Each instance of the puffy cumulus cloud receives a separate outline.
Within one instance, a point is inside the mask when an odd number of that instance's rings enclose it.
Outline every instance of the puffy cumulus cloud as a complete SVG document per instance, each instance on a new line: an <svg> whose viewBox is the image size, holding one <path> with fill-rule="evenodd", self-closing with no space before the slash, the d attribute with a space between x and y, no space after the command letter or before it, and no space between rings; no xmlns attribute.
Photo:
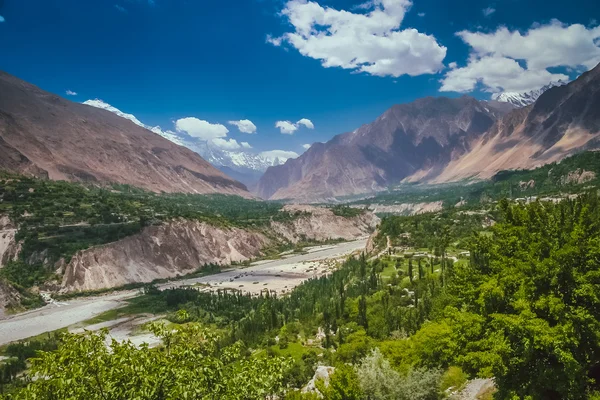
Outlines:
<svg viewBox="0 0 600 400"><path fill-rule="evenodd" d="M303 125L307 128L310 129L314 129L314 125L312 121L308 119L304 118L301 118L297 123L298 127L299 125Z"/></svg>
<svg viewBox="0 0 600 400"><path fill-rule="evenodd" d="M247 119L243 120L235 121L229 121L228 123L237 127L240 132L245 133L251 134L256 133L257 129L256 125L251 121Z"/></svg>
<svg viewBox="0 0 600 400"><path fill-rule="evenodd" d="M252 149L253 147L247 142L241 142L240 144L242 148L247 149Z"/></svg>
<svg viewBox="0 0 600 400"><path fill-rule="evenodd" d="M77 96L78 94L77 92L70 90L66 90L66 95L71 96Z"/></svg>
<svg viewBox="0 0 600 400"><path fill-rule="evenodd" d="M490 92L507 91L527 91L536 89L553 81L568 80L568 76L558 73L552 73L547 69L555 67L564 67L574 69L584 68L589 69L600 63L600 26L589 28L579 24L567 25L555 20L546 25L536 25L524 33L517 31L511 31L504 26L491 33L461 31L456 34L471 47L471 54L466 66L448 71L442 81L441 91L454 91L463 92L473 90L479 83L483 85L483 89Z"/></svg>
<svg viewBox="0 0 600 400"><path fill-rule="evenodd" d="M483 8L482 12L485 17L489 17L490 16L497 11L493 8L492 7L488 7L484 9Z"/></svg>
<svg viewBox="0 0 600 400"><path fill-rule="evenodd" d="M474 90L478 82L484 86L485 90L495 92L502 90L512 92L523 92L539 88L547 84L552 81L564 80L568 80L568 76L561 74L553 74L544 69L538 70L528 70L521 67L518 62L510 58L490 56L471 61L467 67L453 69L447 73L440 91L466 92Z"/></svg>
<svg viewBox="0 0 600 400"><path fill-rule="evenodd" d="M289 159L300 157L298 153L292 151L278 150L271 150L267 151L263 151L258 154L263 157L272 162L278 160L281 164Z"/></svg>
<svg viewBox="0 0 600 400"><path fill-rule="evenodd" d="M218 124L213 124L203 120L193 117L181 118L175 122L175 127L178 132L184 132L191 136L206 140L226 137L229 130L224 125Z"/></svg>
<svg viewBox="0 0 600 400"><path fill-rule="evenodd" d="M306 150L308 150L311 146L311 144L303 144L302 147Z"/></svg>
<svg viewBox="0 0 600 400"><path fill-rule="evenodd" d="M268 36L266 41L276 46L288 44L298 50L304 56L320 60L324 67L339 67L378 76L390 76L397 77L403 75L414 76L435 73L444 67L442 62L446 55L446 48L438 44L434 36L424 34L412 28L400 29L404 16L412 4L411 0L373 0L363 4L353 12L324 7L314 1L298 0L289 0L280 14L288 19L293 28L292 32L285 33L280 37Z"/></svg>
<svg viewBox="0 0 600 400"><path fill-rule="evenodd" d="M305 118L303 118L295 123L288 121L277 121L274 126L279 129L282 134L288 134L293 135L302 125L309 129L314 129L314 125L312 121Z"/></svg>
<svg viewBox="0 0 600 400"><path fill-rule="evenodd" d="M288 121L277 121L275 125L275 127L279 129L282 134L293 134L298 128L299 127L295 124Z"/></svg>
<svg viewBox="0 0 600 400"><path fill-rule="evenodd" d="M242 146L234 139L213 138L215 139L212 139L212 143L216 146L224 150L237 150L241 148Z"/></svg>

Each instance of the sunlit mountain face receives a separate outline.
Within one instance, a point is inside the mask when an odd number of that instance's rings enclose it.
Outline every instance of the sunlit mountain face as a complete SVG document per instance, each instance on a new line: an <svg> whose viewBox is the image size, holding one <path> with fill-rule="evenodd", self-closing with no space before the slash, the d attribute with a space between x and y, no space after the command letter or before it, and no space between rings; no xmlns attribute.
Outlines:
<svg viewBox="0 0 600 400"><path fill-rule="evenodd" d="M140 121L136 116L126 113L115 107L99 99L83 101L84 104L109 111L157 134L177 144L188 148L198 153L206 160L219 169L248 186L253 186L269 166L276 166L284 163L290 158L299 156L293 152L277 151L268 151L260 153L253 151L249 145L243 141L238 150L230 150L221 148L212 141L194 137L181 131L164 130L159 126L149 126Z"/></svg>

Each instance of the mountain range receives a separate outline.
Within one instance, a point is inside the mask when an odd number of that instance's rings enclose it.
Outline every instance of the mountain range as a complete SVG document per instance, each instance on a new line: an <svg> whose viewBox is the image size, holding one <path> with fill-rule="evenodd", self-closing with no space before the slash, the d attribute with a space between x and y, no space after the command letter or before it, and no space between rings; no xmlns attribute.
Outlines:
<svg viewBox="0 0 600 400"><path fill-rule="evenodd" d="M157 192L222 193L251 196L243 182L253 187L253 192L264 199L314 202L329 200L336 197L376 192L402 182L440 183L472 179L487 179L500 170L531 168L560 159L575 152L598 147L600 131L600 65L568 84L554 83L537 91L517 96L504 93L488 101L463 96L458 98L426 97L407 104L394 105L374 121L353 131L338 135L325 143L315 143L299 158L285 159L245 150L227 150L205 140L147 125L136 118L100 100L89 100L81 105L42 90L9 74L0 72L0 168L52 179L104 183L112 182L129 184Z"/></svg>
<svg viewBox="0 0 600 400"><path fill-rule="evenodd" d="M485 179L504 169L527 169L558 160L575 152L597 147L600 133L600 64L569 84L546 88L532 104L517 108L509 102L483 101L466 96L458 98L423 98L408 104L395 105L374 121L354 131L339 135L327 142L315 144L298 158L289 160L283 165L269 168L257 184L256 193L264 199L306 201L324 201L334 197L374 192L402 182L442 183L467 179Z"/></svg>
<svg viewBox="0 0 600 400"><path fill-rule="evenodd" d="M217 193L233 194L247 197L251 196L244 185L221 172L194 152L176 144L152 132L128 115L119 116L111 112L84 104L75 103L45 91L4 72L0 72L0 169L29 174L50 179L96 183L119 183L132 185L156 192Z"/></svg>
<svg viewBox="0 0 600 400"><path fill-rule="evenodd" d="M561 86L567 83L560 80L558 81L549 83L541 88L527 92L506 92L494 93L492 96L492 100L509 103L518 108L527 106L534 103L543 93L550 89L554 87Z"/></svg>
<svg viewBox="0 0 600 400"><path fill-rule="evenodd" d="M106 110L131 121L135 124L145 128L177 144L188 148L197 153L214 166L228 175L250 187L256 184L268 167L282 164L288 158L275 157L253 152L247 149L239 151L222 149L208 141L200 138L190 136L183 132L174 132L170 130L164 130L159 126L152 127L141 122L138 118L131 114L126 113L115 107L99 99L83 101L84 104Z"/></svg>

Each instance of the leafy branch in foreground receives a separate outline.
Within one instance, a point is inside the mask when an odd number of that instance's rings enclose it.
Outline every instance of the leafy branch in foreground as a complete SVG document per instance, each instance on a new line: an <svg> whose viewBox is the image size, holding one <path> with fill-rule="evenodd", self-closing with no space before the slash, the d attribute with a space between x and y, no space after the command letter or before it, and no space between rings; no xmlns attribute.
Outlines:
<svg viewBox="0 0 600 400"><path fill-rule="evenodd" d="M129 341L121 343L115 340L109 340L106 331L81 335L65 334L57 351L40 353L38 357L32 360L28 386L14 397L8 395L7 399L134 399L263 399L282 392L283 373L289 366L287 360L280 358L257 357L247 356L242 341L226 347L221 347L219 337L197 324L188 324L172 329L160 324L152 324L149 330L162 339L164 346L150 349L146 344L138 348Z"/></svg>

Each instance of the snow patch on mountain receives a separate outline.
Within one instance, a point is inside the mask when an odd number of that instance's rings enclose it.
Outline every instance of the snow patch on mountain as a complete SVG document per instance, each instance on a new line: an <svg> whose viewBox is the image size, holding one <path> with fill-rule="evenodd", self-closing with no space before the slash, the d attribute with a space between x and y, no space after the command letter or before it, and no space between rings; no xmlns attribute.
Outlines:
<svg viewBox="0 0 600 400"><path fill-rule="evenodd" d="M552 82L545 86L539 89L521 93L513 92L502 92L493 94L491 98L494 100L501 102L509 103L513 105L518 108L524 107L528 105L533 104L544 92L554 87L561 86L567 84L567 82L561 81L555 81L557 82Z"/></svg>
<svg viewBox="0 0 600 400"><path fill-rule="evenodd" d="M217 166L236 167L241 167L263 172L269 167L278 165L284 163L287 159L298 155L289 151L286 157L282 157L281 154L273 155L269 152L258 153L253 153L246 151L231 151L222 149L216 146L209 141L193 137L181 132L176 132L168 130L164 130L159 126L153 127L145 124L138 119L134 115L126 113L115 107L99 99L83 101L84 104L109 111L121 117L131 121L137 125L145 128L177 144L187 147L196 152L212 164Z"/></svg>

